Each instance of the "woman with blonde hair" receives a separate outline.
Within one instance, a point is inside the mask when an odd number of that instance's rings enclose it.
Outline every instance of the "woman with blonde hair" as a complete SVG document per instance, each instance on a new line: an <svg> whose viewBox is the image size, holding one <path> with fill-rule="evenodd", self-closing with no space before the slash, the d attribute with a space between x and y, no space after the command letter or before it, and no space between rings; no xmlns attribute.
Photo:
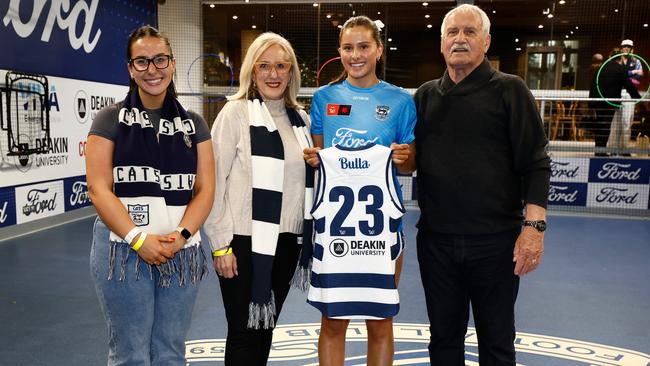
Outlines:
<svg viewBox="0 0 650 366"><path fill-rule="evenodd" d="M219 278L228 326L225 357L225 365L265 365L270 351L273 330L289 290L291 279L297 266L303 230L306 238L311 238L310 224L304 224L304 204L312 199L305 185L313 186L312 169L304 163L302 149L312 146L308 128L309 118L296 98L300 85L300 73L293 48L287 40L277 34L268 32L260 35L250 46L241 65L239 90L231 96L217 117L212 129L213 143L217 169L217 189L212 210L205 225L205 230L211 242L214 266ZM307 239L304 244L311 245Z"/></svg>

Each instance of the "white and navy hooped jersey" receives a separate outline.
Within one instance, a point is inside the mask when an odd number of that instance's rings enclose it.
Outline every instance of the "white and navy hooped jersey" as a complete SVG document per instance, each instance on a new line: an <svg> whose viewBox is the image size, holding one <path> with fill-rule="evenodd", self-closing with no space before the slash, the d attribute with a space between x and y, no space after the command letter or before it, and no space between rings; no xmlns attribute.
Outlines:
<svg viewBox="0 0 650 366"><path fill-rule="evenodd" d="M307 301L328 317L346 319L380 319L395 316L399 310L399 297L395 282L395 261L401 252L402 240L399 231L399 219L405 212L395 186L391 149L381 145L372 144L353 149L336 146L319 151L320 160L319 179L312 214L314 218L316 235L310 286Z"/></svg>

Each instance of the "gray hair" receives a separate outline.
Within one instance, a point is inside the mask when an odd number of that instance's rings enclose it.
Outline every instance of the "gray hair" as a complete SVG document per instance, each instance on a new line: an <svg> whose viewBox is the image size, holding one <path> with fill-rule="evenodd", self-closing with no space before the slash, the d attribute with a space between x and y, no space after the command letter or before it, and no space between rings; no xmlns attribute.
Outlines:
<svg viewBox="0 0 650 366"><path fill-rule="evenodd" d="M302 106L297 100L297 95L300 88L301 78L299 67L293 48L289 42L284 37L272 32L265 32L256 38L249 47L244 58L240 71L240 85L238 91L233 95L227 97L228 100L247 99L255 94L255 89L253 83L253 72L254 64L265 51L274 45L280 46L285 52L291 65L291 77L284 93L285 104L290 107L297 108L302 108Z"/></svg>
<svg viewBox="0 0 650 366"><path fill-rule="evenodd" d="M458 12L469 13L479 16L481 23L481 29L484 36L490 35L490 28L491 24L489 19L486 13L481 9L477 6L468 4L463 4L449 11L445 16L442 23L441 28L441 38L444 37L445 26L449 18L454 14Z"/></svg>

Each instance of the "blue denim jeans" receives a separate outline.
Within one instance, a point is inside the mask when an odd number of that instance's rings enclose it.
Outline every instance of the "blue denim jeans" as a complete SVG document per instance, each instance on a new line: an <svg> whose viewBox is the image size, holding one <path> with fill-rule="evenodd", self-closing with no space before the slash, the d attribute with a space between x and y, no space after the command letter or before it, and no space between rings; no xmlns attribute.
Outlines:
<svg viewBox="0 0 650 366"><path fill-rule="evenodd" d="M99 218L95 221L90 259L90 268L103 314L106 320L109 332L109 344L108 365L185 365L185 339L191 323L191 315L198 291L199 282L188 281L180 287L178 275L174 276L169 287L159 287L160 271L154 266L150 266L142 261L136 261L137 253L130 249L126 243L118 243L115 250L116 254L111 252L111 243L109 239L109 230ZM112 259L127 265L114 267L115 272L125 272L114 275L109 281L109 263ZM136 265L142 269L137 277L135 271Z"/></svg>

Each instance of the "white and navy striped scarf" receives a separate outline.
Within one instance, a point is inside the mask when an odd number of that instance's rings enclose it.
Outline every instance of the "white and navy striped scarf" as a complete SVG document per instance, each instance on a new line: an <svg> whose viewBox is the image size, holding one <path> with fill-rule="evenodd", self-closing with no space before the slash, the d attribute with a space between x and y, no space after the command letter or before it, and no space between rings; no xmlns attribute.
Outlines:
<svg viewBox="0 0 650 366"><path fill-rule="evenodd" d="M247 327L255 329L271 329L275 327L274 320L276 311L271 282L274 257L279 233L284 179L284 147L278 130L266 106L259 97L247 101L250 131L252 174L252 293ZM301 147L309 147L313 145L303 120L295 109L287 107L287 112L295 136ZM311 221L306 214L305 219L302 246L309 246L309 257L311 258L312 229ZM306 165L307 181L312 183L305 195L305 201L311 207L313 192L313 169Z"/></svg>
<svg viewBox="0 0 650 366"><path fill-rule="evenodd" d="M113 158L114 193L121 201L127 210L133 222L145 232L157 234L171 233L178 225L192 197L197 168L196 128L192 119L180 103L167 92L161 112L159 127L156 131L143 106L138 92L135 90L128 93L118 114L118 127ZM194 284L207 274L207 262L200 244L200 234L198 233L189 239L187 244L171 261L155 267L160 273L159 287L169 287L173 275L178 275L180 286L184 285L188 276ZM139 277L140 265L144 263L119 236L111 232L111 257L109 280L112 278L119 247L120 251L121 273L120 280L124 280L128 258L135 255L136 278ZM154 267L149 266L150 276Z"/></svg>

